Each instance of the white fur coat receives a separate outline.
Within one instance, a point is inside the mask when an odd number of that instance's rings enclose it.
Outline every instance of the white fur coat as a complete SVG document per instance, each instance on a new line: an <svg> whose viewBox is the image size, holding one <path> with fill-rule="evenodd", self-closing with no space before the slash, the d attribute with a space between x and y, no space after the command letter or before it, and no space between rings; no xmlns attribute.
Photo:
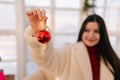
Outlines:
<svg viewBox="0 0 120 80"><path fill-rule="evenodd" d="M31 56L33 60L45 70L51 72L51 74L55 74L53 79L40 79L40 77L37 79L35 79L35 76L38 75L38 76L42 74L30 75L32 76L28 79L25 80L93 80L92 77L92 73L91 66L88 53L86 48L83 42L81 42L73 44L65 44L62 48L56 49L52 46L52 40L47 44L42 44L37 41L36 37L34 37L34 34L31 28L32 27L28 27L25 32L25 36L24 34L27 44L28 42L30 53L31 51ZM114 80L114 78L113 76L102 60L100 62L100 80ZM47 73L46 74L47 76Z"/></svg>

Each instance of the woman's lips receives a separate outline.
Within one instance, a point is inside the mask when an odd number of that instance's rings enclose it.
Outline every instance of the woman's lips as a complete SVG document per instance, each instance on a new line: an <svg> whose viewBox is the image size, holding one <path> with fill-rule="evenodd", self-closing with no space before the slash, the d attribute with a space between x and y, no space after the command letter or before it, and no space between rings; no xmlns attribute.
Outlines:
<svg viewBox="0 0 120 80"><path fill-rule="evenodd" d="M87 40L90 42L94 42L96 40Z"/></svg>

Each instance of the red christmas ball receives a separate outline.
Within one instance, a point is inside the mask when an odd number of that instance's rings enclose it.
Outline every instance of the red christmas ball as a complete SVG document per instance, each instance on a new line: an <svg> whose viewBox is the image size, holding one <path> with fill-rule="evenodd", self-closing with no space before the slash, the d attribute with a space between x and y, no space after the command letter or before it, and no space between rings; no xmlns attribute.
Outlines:
<svg viewBox="0 0 120 80"><path fill-rule="evenodd" d="M42 30L38 32L37 35L37 39L40 43L44 43L44 44L49 42L49 41L51 38L51 36L49 32L45 30Z"/></svg>

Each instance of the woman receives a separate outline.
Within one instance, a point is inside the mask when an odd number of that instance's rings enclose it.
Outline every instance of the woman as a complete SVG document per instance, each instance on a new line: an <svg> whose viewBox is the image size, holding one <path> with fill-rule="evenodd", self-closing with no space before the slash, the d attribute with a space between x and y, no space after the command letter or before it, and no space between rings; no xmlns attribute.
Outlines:
<svg viewBox="0 0 120 80"><path fill-rule="evenodd" d="M120 80L120 61L116 54L112 48L109 41L107 32L105 24L103 20L100 16L96 15L91 15L86 18L85 21L84 21L79 34L77 43L71 44L66 44L62 47L58 49L55 49L52 45L52 40L45 44L40 43L36 38L37 36L36 34L41 30L45 29L46 25L47 18L44 10L36 9L32 9L31 11L27 11L26 13L27 15L31 26L26 29L25 34L25 38L29 46L33 60L39 65L46 70L55 74L58 80Z"/></svg>

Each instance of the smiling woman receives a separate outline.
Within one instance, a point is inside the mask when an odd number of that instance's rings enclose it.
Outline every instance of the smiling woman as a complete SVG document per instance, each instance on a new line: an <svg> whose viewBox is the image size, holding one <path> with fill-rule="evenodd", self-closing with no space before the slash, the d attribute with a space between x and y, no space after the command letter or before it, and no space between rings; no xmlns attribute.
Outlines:
<svg viewBox="0 0 120 80"><path fill-rule="evenodd" d="M0 0L0 46L0 56L2 57L2 61L0 64L0 69L4 69L5 74L11 74L15 75L15 80L18 80L22 78L26 75L29 75L36 71L38 69L38 65L35 64L31 59L31 58L28 53L30 53L29 52L25 44L24 45L23 33L25 26L28 26L29 24L25 16L24 9L25 11L24 7L29 9L32 7L45 9L47 12L48 19L47 24L52 30L52 34L54 35L54 39L52 36L53 41L53 45L56 47L62 46L63 44L67 42L72 43L76 42L78 32L81 27L81 23L83 20L83 13L81 12L84 0ZM119 12L120 6L120 0L95 0L95 6L96 4L95 11L95 12L103 17L105 17L104 18L106 22L108 31L110 38L110 42L120 58L120 33L120 16ZM81 71L79 70L73 70L76 72ZM92 12L87 12L90 13ZM93 40L88 40L91 41ZM17 74L17 78L16 76Z"/></svg>
<svg viewBox="0 0 120 80"><path fill-rule="evenodd" d="M114 80L119 80L120 78L120 60L119 58L113 49L109 40L108 35L108 34L104 20L98 15L94 14L87 16L88 17L84 20L79 32L78 39L79 40L75 43L71 44L66 44L60 48L55 48L52 43L53 41L52 39L47 43L44 44L38 41L36 36L33 36L39 33L38 32L43 30L43 26L45 28L47 23L46 23L48 18L47 17L45 13L45 10L38 9L34 9L33 7L33 9L26 11L26 14L28 19L30 23L30 25L26 30L24 35L25 37L25 39L28 44L32 59L40 66L42 67L42 69L52 73L55 75L54 78L58 77L59 79L60 80L107 80L105 79ZM35 76L31 77L34 78L34 77Z"/></svg>

